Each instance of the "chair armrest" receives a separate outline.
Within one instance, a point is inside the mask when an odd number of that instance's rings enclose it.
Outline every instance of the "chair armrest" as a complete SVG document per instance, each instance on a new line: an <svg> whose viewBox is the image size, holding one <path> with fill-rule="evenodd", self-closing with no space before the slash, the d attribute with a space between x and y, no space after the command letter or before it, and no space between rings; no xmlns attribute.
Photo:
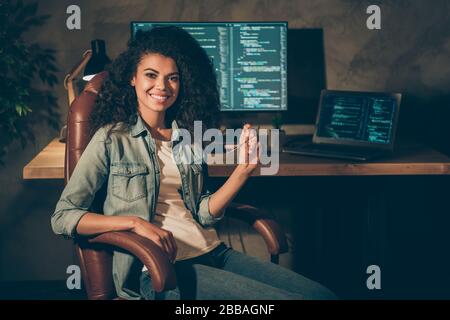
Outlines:
<svg viewBox="0 0 450 320"><path fill-rule="evenodd" d="M271 255L279 255L277 254L288 252L287 240L285 234L277 222L266 212L258 208L248 205L236 203L231 203L226 210L226 215L245 222L252 226L263 238L266 243L268 250Z"/></svg>
<svg viewBox="0 0 450 320"><path fill-rule="evenodd" d="M88 242L93 243L98 243L112 245L126 250L137 257L148 269L151 276L153 288L157 292L159 292L175 288L177 283L175 271L173 266L164 252L155 244L150 240L129 231L122 231L118 232L107 232L88 239Z"/></svg>

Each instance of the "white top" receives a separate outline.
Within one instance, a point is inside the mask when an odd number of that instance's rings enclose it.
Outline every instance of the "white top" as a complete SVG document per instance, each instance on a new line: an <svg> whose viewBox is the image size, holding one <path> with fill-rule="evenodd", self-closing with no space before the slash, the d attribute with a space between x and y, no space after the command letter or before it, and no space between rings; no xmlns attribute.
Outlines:
<svg viewBox="0 0 450 320"><path fill-rule="evenodd" d="M172 232L178 248L177 252L176 261L183 260L199 256L212 250L220 244L220 240L215 229L211 227L205 229L193 218L192 214L186 207L179 191L182 187L180 173L173 157L171 141L164 141L155 139L158 160L160 167L160 186L155 215L152 223L161 228ZM146 270L145 265L143 270Z"/></svg>

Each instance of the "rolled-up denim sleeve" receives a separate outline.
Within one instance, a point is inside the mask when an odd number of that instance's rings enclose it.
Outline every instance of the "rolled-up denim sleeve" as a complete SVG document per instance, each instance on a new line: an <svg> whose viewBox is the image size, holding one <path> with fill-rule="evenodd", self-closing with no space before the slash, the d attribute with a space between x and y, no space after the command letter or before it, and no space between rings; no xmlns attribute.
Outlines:
<svg viewBox="0 0 450 320"><path fill-rule="evenodd" d="M108 176L109 158L106 142L106 136L105 131L102 127L94 135L81 156L67 184L64 189L54 212L51 217L51 225L55 234L71 237L76 236L76 228L80 219L87 213L95 197L96 193L102 186Z"/></svg>
<svg viewBox="0 0 450 320"><path fill-rule="evenodd" d="M217 217L213 217L209 209L209 202L212 195L209 181L208 168L206 163L203 163L202 166L203 182L204 180L203 186L202 195L201 193L198 209L198 215L200 224L205 227L208 227L213 225L219 221L224 217L225 209L221 216Z"/></svg>

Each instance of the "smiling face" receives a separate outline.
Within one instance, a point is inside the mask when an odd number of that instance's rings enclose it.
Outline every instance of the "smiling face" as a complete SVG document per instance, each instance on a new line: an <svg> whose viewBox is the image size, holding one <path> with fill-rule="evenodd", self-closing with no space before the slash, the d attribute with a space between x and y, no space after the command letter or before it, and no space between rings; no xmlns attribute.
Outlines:
<svg viewBox="0 0 450 320"><path fill-rule="evenodd" d="M136 73L130 84L135 87L138 103L138 110L141 114L147 114L164 112L174 104L178 96L180 89L180 78L177 66L173 59L156 53L150 53L144 55L138 65Z"/></svg>

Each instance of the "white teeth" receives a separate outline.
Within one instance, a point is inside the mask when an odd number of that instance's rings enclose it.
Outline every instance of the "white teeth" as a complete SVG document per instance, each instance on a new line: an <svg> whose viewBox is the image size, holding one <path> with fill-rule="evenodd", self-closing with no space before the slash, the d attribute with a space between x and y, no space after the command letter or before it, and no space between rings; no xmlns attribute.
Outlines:
<svg viewBox="0 0 450 320"><path fill-rule="evenodd" d="M152 94L150 95L155 99L160 101L164 101L168 99L168 96L164 96Z"/></svg>

